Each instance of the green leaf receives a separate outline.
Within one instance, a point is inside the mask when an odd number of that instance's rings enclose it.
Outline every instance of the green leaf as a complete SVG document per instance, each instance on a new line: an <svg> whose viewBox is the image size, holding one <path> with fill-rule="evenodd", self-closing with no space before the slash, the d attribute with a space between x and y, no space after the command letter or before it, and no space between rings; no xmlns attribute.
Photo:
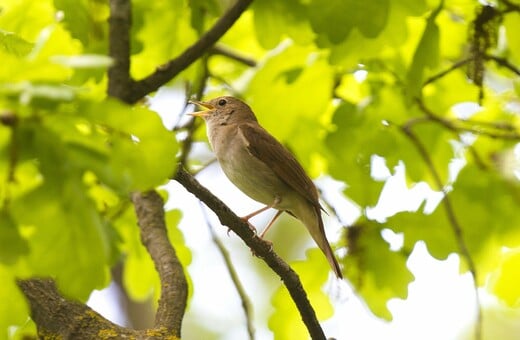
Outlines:
<svg viewBox="0 0 520 340"><path fill-rule="evenodd" d="M13 33L2 30L0 30L0 51L11 54L17 57L23 57L27 55L32 50L33 44L27 41Z"/></svg>
<svg viewBox="0 0 520 340"><path fill-rule="evenodd" d="M122 239L122 251L126 254L123 275L123 282L130 297L135 301L144 301L152 297L156 300L159 296L160 292L160 283L158 274L150 257L140 240L139 230L135 215L131 209L127 209L123 216L115 223L121 235Z"/></svg>
<svg viewBox="0 0 520 340"><path fill-rule="evenodd" d="M0 305L0 338L5 339L9 339L9 328L13 326L22 326L28 322L29 309L26 300L18 286L16 284L16 275L12 270L12 268L5 267L0 263L0 280L2 283L2 289L0 289L0 299L2 302Z"/></svg>
<svg viewBox="0 0 520 340"><path fill-rule="evenodd" d="M309 144L321 137L314 132L321 125L320 119L328 107L330 101L333 83L332 70L322 56L305 47L291 45L269 59L263 64L249 84L245 95L246 101L250 104L262 125L280 140L287 141L295 135L300 123L307 122L313 126L304 136ZM269 94L266 99L265 87L271 88ZM302 100L302 98L312 98L312 100Z"/></svg>
<svg viewBox="0 0 520 340"><path fill-rule="evenodd" d="M144 0L141 0L132 2L133 8L133 16L132 39L131 44L133 49L132 54L131 75L137 79L142 78L155 71L158 66L165 63L182 52L197 39L197 32L192 28L191 11L187 2L182 0L166 1L156 1L152 2ZM156 19L161 17L161 21Z"/></svg>
<svg viewBox="0 0 520 340"><path fill-rule="evenodd" d="M332 122L334 129L327 135L325 142L330 151L329 163L331 175L337 179L345 181L348 186L346 190L347 195L362 206L374 206L377 202L383 183L377 182L371 178L371 161L373 156L377 155L386 158L388 162L387 166L391 168L397 165L399 160L403 160L403 152L410 152L410 142L399 129L388 122L397 123L406 117L407 111L399 99L393 96L394 90L386 89L374 97L372 105L359 108L350 103L345 102L338 106L334 114Z"/></svg>
<svg viewBox="0 0 520 340"><path fill-rule="evenodd" d="M329 266L324 257L322 252L316 248L306 251L307 260L303 261L299 261L291 264L294 269L299 275L303 286L307 293L307 296L316 313L319 320L323 320L331 317L333 311L328 296L324 293L322 288L326 281L330 271ZM269 327L273 332L276 340L291 339L303 339L308 338L308 330L302 322L301 317L289 295L285 286L281 285L272 297L272 304L275 310L269 319Z"/></svg>
<svg viewBox="0 0 520 340"><path fill-rule="evenodd" d="M254 23L256 36L259 42L265 49L275 48L286 35L290 36L296 43L303 44L311 43L314 35L309 24L306 19L307 9L300 1L296 0L276 1L278 0L267 0L253 3L252 7L254 14Z"/></svg>
<svg viewBox="0 0 520 340"><path fill-rule="evenodd" d="M334 44L340 43L349 35L353 28L357 28L365 37L374 38L381 32L387 23L390 4L388 0L379 1L373 0L361 2L353 0L311 0L308 6L308 13L312 27L316 33L323 34Z"/></svg>
<svg viewBox="0 0 520 340"><path fill-rule="evenodd" d="M452 133L441 126L430 122L431 123L419 124L413 128L413 132L428 155L443 186L449 184L449 176L450 162L454 159L455 155L451 141L455 140L456 136ZM433 188L438 190L439 186L435 177L419 150L419 146L409 139L407 145L404 145L398 152L393 155L396 158L400 158L405 164L407 177L413 182L418 182L423 181L429 184Z"/></svg>
<svg viewBox="0 0 520 340"><path fill-rule="evenodd" d="M37 189L15 200L11 203L14 220L26 229L26 238L30 248L30 252L27 257L27 262L30 269L31 276L55 277L61 290L67 295L85 301L93 289L104 287L108 282L107 254L108 250L104 226L97 213L94 204L86 195L84 186L80 178L74 178L70 173L68 177L61 177L61 184L46 182Z"/></svg>
<svg viewBox="0 0 520 340"><path fill-rule="evenodd" d="M497 266L503 246L510 247L516 247L520 246L519 218L515 208L518 195L518 188L495 173L480 170L475 165L469 164L461 171L449 197L457 223L460 227L462 237L477 268L479 284L483 283L487 274ZM388 220L388 224L393 231L404 233L404 247L411 250L416 242L421 240L425 242L431 255L440 260L446 259L449 254L461 252L452 221L446 217L445 205L441 203L430 215L425 214L405 212L399 213ZM464 257L462 263L465 269Z"/></svg>
<svg viewBox="0 0 520 340"><path fill-rule="evenodd" d="M0 263L7 265L11 265L17 261L22 256L27 255L29 248L26 240L20 234L18 227L11 217L4 212L0 212L0 243L2 246L0 249Z"/></svg>
<svg viewBox="0 0 520 340"><path fill-rule="evenodd" d="M452 118L452 112L451 110L454 105L465 102L475 102L478 97L478 88L469 82L463 70L459 69L449 73L441 78L425 87L423 93L424 101L427 107L435 114L439 116L447 116Z"/></svg>
<svg viewBox="0 0 520 340"><path fill-rule="evenodd" d="M362 133L363 126L370 117L359 112L355 106L350 103L344 102L334 111L333 122L335 130L328 134L325 140L326 144L333 156L329 157L329 171L330 175L339 180L345 181L348 187L347 190L348 195L359 204L363 205L375 205L383 184L374 182L370 176L370 160L372 153L364 148L364 142L371 138L366 133ZM344 148L339 148L340 144L345 146L347 135L351 146L348 151ZM357 183L363 183L363 190L356 189Z"/></svg>
<svg viewBox="0 0 520 340"><path fill-rule="evenodd" d="M438 7L432 12L428 18L423 34L415 51L415 53L407 74L407 94L410 101L417 97L421 97L424 69L427 68L433 68L438 65L440 56L439 51L440 30L436 22L437 17L444 5L444 0L441 0Z"/></svg>
<svg viewBox="0 0 520 340"><path fill-rule="evenodd" d="M126 254L123 277L124 284L131 298L137 301L143 301L152 297L155 302L159 298L161 283L157 272L150 256L141 242L140 234L135 215L131 209L127 209L123 215L115 223L116 227L121 235L123 240L121 247L123 252ZM167 211L165 216L168 230L168 237L174 248L176 253L184 268L185 268L191 263L191 251L186 247L183 235L177 227L181 217L180 211L176 210ZM186 271L185 274L190 285L189 289L190 295L192 294L191 281Z"/></svg>
<svg viewBox="0 0 520 340"><path fill-rule="evenodd" d="M72 36L79 40L86 45L89 35L89 27L90 21L89 14L86 7L86 1L82 0L79 1L75 0L53 0L55 8L62 11L63 15L63 21L66 27L71 33Z"/></svg>
<svg viewBox="0 0 520 340"><path fill-rule="evenodd" d="M517 33L520 29L520 14L517 12L512 12L504 16L504 22L503 24L505 28L505 33L507 41L508 52L510 53L512 58L518 66L518 64L520 61L520 38Z"/></svg>
<svg viewBox="0 0 520 340"><path fill-rule="evenodd" d="M516 308L520 306L520 290L518 284L520 277L520 248L515 248L504 253L501 257L500 264L497 270L494 272L488 285L491 291L505 302L509 307Z"/></svg>
<svg viewBox="0 0 520 340"><path fill-rule="evenodd" d="M406 298L408 293L408 284L413 280L413 276L406 266L407 252L390 250L390 245L381 237L382 225L372 221L366 221L360 224L355 225L346 229L346 235L348 251L347 256L343 259L345 275L354 286L358 294L362 296L372 312L377 316L391 321L392 317L386 303L393 298Z"/></svg>
<svg viewBox="0 0 520 340"><path fill-rule="evenodd" d="M164 183L174 172L176 164L175 160L177 149L177 143L169 131L164 127L160 118L156 113L145 108L133 107L128 106L111 99L99 102L88 102L84 101L73 107L72 115L54 115L46 117L44 123L48 129L56 132L65 145L67 154L77 167L94 172L99 179L111 187L117 192L122 193L138 190L144 191Z"/></svg>
<svg viewBox="0 0 520 340"><path fill-rule="evenodd" d="M412 24L411 17L423 14L428 9L423 0L416 1L408 0L405 2L392 2L388 15L387 23L383 30L375 37L367 37L357 30L352 30L346 39L337 44L331 44L323 39L318 40L318 45L330 48L330 63L341 66L346 70L357 69L360 63L366 65L368 70L378 71L383 63L385 70L392 70L395 74L399 75L407 73L403 63L408 63L407 60L412 58L413 51L410 46L412 41L416 44L417 36L417 26ZM356 53L353 53L354 46Z"/></svg>
<svg viewBox="0 0 520 340"><path fill-rule="evenodd" d="M187 268L190 263L191 265L192 258L191 251L186 245L183 233L181 231L178 227L180 221L182 217L182 212L176 209L167 211L165 215L166 220L166 224L168 228L168 235L169 239L173 246L178 257L184 268Z"/></svg>

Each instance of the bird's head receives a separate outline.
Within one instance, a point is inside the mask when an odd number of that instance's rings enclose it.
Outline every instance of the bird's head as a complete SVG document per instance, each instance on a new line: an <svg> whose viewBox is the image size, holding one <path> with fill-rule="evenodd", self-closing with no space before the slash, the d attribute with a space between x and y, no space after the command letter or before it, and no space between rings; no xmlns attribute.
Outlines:
<svg viewBox="0 0 520 340"><path fill-rule="evenodd" d="M191 101L189 102L205 108L206 110L190 113L190 115L204 118L208 124L226 125L252 121L257 121L256 117L249 106L239 99L229 96L222 96L210 100L206 102L196 101Z"/></svg>

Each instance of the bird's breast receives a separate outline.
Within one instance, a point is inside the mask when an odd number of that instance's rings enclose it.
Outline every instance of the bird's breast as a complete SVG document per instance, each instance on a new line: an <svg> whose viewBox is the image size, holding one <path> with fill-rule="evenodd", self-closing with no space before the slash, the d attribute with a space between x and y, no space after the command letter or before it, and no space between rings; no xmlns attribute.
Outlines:
<svg viewBox="0 0 520 340"><path fill-rule="evenodd" d="M231 182L247 195L253 199L267 205L272 204L277 196L282 199L293 191L290 187L277 176L271 168L250 153L247 148L247 143L238 132L238 128L233 131L228 130L227 133L219 134L224 131L214 131L213 136L210 135L212 145L222 169L225 174ZM221 138L224 134L227 138Z"/></svg>

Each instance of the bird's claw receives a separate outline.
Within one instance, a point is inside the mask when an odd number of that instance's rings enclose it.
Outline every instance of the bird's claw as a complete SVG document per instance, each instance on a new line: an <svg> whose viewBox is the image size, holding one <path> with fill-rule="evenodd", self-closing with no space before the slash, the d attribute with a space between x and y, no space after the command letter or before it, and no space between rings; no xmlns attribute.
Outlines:
<svg viewBox="0 0 520 340"><path fill-rule="evenodd" d="M252 232L256 235L257 235L257 231L255 227L250 223L248 218L242 217L241 216L241 220L243 220L246 224L247 222L247 224Z"/></svg>
<svg viewBox="0 0 520 340"><path fill-rule="evenodd" d="M258 234L256 229L247 219L243 218L240 219L242 220L247 223L247 224L249 228L254 234L255 235L257 235ZM232 229L228 227L227 234L229 237L229 233L230 233Z"/></svg>
<svg viewBox="0 0 520 340"><path fill-rule="evenodd" d="M273 243L271 241L264 239L262 236L256 235L255 236L267 244L269 248L269 252L271 252L273 249ZM251 252L253 256L258 256L252 248L251 251Z"/></svg>

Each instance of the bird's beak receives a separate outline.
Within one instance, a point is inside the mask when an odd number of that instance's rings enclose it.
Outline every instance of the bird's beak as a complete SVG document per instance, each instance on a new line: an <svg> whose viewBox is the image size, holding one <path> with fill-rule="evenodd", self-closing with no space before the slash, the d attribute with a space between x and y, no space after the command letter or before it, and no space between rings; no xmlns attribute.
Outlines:
<svg viewBox="0 0 520 340"><path fill-rule="evenodd" d="M212 105L206 102L203 102L194 100L190 100L189 103L204 107L205 108L209 110L196 111L196 112L189 113L187 114L193 116L198 117L204 117L210 115L212 110L216 108Z"/></svg>

